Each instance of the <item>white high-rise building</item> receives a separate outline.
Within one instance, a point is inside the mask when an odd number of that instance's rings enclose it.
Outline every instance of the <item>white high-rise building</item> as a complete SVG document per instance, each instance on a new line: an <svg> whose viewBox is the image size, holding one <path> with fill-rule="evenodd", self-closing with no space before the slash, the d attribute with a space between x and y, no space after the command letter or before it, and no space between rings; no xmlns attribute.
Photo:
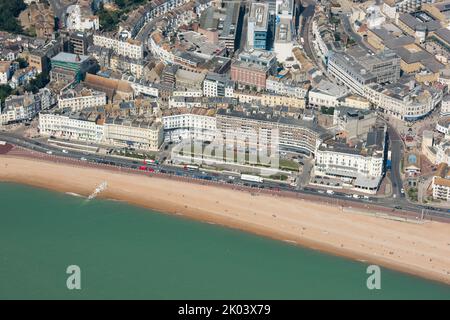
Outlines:
<svg viewBox="0 0 450 320"><path fill-rule="evenodd" d="M294 15L295 9L295 0L276 0L276 18L274 40L274 44L273 48L279 62L283 63L289 58L293 56L292 52L295 40L296 34Z"/></svg>

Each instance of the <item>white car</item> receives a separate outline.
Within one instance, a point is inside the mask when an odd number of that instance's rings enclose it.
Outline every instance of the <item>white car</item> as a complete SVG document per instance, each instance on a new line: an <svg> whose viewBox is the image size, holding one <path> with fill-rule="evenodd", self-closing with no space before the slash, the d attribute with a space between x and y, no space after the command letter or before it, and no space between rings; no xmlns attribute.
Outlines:
<svg viewBox="0 0 450 320"><path fill-rule="evenodd" d="M67 154L69 152L67 150L63 149L62 152Z"/></svg>
<svg viewBox="0 0 450 320"><path fill-rule="evenodd" d="M50 155L54 153L53 152L49 150L50 151L45 152Z"/></svg>
<svg viewBox="0 0 450 320"><path fill-rule="evenodd" d="M83 161L87 161L87 159L83 157L81 157L80 160Z"/></svg>
<svg viewBox="0 0 450 320"><path fill-rule="evenodd" d="M326 193L332 195L334 194L334 191L332 190L327 190Z"/></svg>

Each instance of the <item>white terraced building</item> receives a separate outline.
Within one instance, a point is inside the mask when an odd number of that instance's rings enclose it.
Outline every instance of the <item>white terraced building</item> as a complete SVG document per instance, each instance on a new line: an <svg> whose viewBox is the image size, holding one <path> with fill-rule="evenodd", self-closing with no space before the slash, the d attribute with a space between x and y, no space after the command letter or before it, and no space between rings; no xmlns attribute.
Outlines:
<svg viewBox="0 0 450 320"><path fill-rule="evenodd" d="M166 1L153 1L144 8L149 11L147 11L146 19L149 20L164 14L190 1L188 0L168 0Z"/></svg>
<svg viewBox="0 0 450 320"><path fill-rule="evenodd" d="M12 95L6 98L4 103L4 107L0 114L0 124L6 124L12 122L20 121L29 120L33 118L37 115L39 111L47 109L54 103L53 98L51 91L47 88L41 88L38 93L34 94L26 92L22 95L18 96Z"/></svg>
<svg viewBox="0 0 450 320"><path fill-rule="evenodd" d="M320 176L327 176L336 178L340 178L345 182L351 184L359 191L373 194L377 191L383 175L385 154L385 146L386 128L371 131L367 136L366 142L357 144L353 146L333 140L329 140L319 146L315 155L315 159L314 174Z"/></svg>
<svg viewBox="0 0 450 320"><path fill-rule="evenodd" d="M291 80L286 80L278 78L274 76L269 76L266 81L266 91L272 92L276 94L281 95L292 97L302 98L302 99L306 98L307 93L309 89L301 83Z"/></svg>
<svg viewBox="0 0 450 320"><path fill-rule="evenodd" d="M135 95L143 94L148 96L157 97L159 96L159 87L156 83L148 81L144 79L137 79L136 77L128 75L123 75L121 80L127 81L130 85L134 91Z"/></svg>
<svg viewBox="0 0 450 320"><path fill-rule="evenodd" d="M445 163L449 165L450 165L450 142L449 140L445 140L440 143L436 145L435 144L436 153L436 157L435 164Z"/></svg>
<svg viewBox="0 0 450 320"><path fill-rule="evenodd" d="M153 55L161 60L166 64L174 64L175 62L175 56L171 51L166 49L167 48L163 46L164 38L161 33L162 32L156 31L155 32L151 34L149 38L149 42L150 50Z"/></svg>
<svg viewBox="0 0 450 320"><path fill-rule="evenodd" d="M79 88L75 87L75 88L67 90L60 95L58 99L58 108L62 109L69 108L73 111L79 111L86 108L92 107L103 106L107 104L106 92L96 91L91 89L85 88Z"/></svg>
<svg viewBox="0 0 450 320"><path fill-rule="evenodd" d="M450 201L450 179L447 179L436 176L434 176L432 181L433 199L437 199L446 201Z"/></svg>
<svg viewBox="0 0 450 320"><path fill-rule="evenodd" d="M319 84L310 90L308 94L308 101L310 106L321 107L335 107L339 106L340 102L349 92L344 86L339 86L327 80L322 80Z"/></svg>
<svg viewBox="0 0 450 320"><path fill-rule="evenodd" d="M117 36L111 37L106 35L98 34L94 34L93 41L94 45L111 49L113 50L115 54L124 56L135 59L144 59L144 49L143 45L141 41L131 39L127 39L123 40L116 37Z"/></svg>
<svg viewBox="0 0 450 320"><path fill-rule="evenodd" d="M88 142L93 143L98 143L102 141L104 134L104 126L97 124L97 116L89 114L73 113L68 109L63 110L59 110L55 112L41 112L39 115L39 126L40 134L46 136L55 136L59 138Z"/></svg>
<svg viewBox="0 0 450 320"><path fill-rule="evenodd" d="M216 126L215 109L198 108L193 108L191 109L177 109L167 110L162 119L165 135L165 141L170 141L177 142L188 139L192 139L200 141L213 141L216 133Z"/></svg>
<svg viewBox="0 0 450 320"><path fill-rule="evenodd" d="M175 96L171 96L169 99L169 108L188 108L201 107L203 103L201 97L193 97Z"/></svg>
<svg viewBox="0 0 450 320"><path fill-rule="evenodd" d="M385 85L374 84L370 86L366 86L364 96L380 110L389 115L391 115L402 120L414 121L423 118L437 107L442 100L443 95L442 90L415 83L413 79L412 81L405 83L400 83Z"/></svg>
<svg viewBox="0 0 450 320"><path fill-rule="evenodd" d="M139 119L137 118L127 119L120 117L109 117L105 119L104 130L105 133L104 138L104 142L110 145L122 147L131 147L137 149L153 151L158 151L163 141L163 128L161 122L160 122L153 118Z"/></svg>
<svg viewBox="0 0 450 320"><path fill-rule="evenodd" d="M157 151L163 140L163 133L162 124L153 118L140 118L124 119L120 117L109 117L105 119L101 114L95 111L71 112L69 108L52 112L41 112L39 116L39 125L40 133L45 136L53 136L60 138L85 142L133 148L152 151Z"/></svg>
<svg viewBox="0 0 450 320"><path fill-rule="evenodd" d="M429 114L441 102L443 94L441 89L421 84L415 81L414 77L406 76L400 77L399 57L393 52L388 50L374 56L369 56L362 55L357 59L348 54L344 54L333 52L329 54L328 65L328 71L338 82L343 84L353 92L365 98L379 110L402 120L413 121L419 120ZM311 101L311 96L316 90L312 89L309 94Z"/></svg>
<svg viewBox="0 0 450 320"><path fill-rule="evenodd" d="M437 0L384 0L382 8L382 12L391 19L395 19L399 13L408 12L413 12L420 8L421 5L428 3L433 3Z"/></svg>
<svg viewBox="0 0 450 320"><path fill-rule="evenodd" d="M450 116L450 95L445 95L442 100L441 107L440 115L443 116Z"/></svg>

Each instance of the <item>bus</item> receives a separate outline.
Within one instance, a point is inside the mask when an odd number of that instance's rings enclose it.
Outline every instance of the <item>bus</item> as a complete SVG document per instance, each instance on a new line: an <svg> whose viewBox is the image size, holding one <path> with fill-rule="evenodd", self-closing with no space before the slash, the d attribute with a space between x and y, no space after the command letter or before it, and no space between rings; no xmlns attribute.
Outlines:
<svg viewBox="0 0 450 320"><path fill-rule="evenodd" d="M241 174L241 180L246 181L262 183L263 182L263 178L258 176L246 174Z"/></svg>
<svg viewBox="0 0 450 320"><path fill-rule="evenodd" d="M197 165L185 165L184 168L186 170L192 171L196 171L199 170L199 166Z"/></svg>

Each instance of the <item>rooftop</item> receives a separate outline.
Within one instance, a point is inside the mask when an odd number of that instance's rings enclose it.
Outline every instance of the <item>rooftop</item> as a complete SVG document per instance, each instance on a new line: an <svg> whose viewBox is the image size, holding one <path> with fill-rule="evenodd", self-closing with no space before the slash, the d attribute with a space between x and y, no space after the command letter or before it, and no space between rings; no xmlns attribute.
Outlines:
<svg viewBox="0 0 450 320"><path fill-rule="evenodd" d="M52 58L50 59L53 61L60 61L70 63L82 63L90 58L88 57L90 56L83 55L79 55L65 52L61 52Z"/></svg>
<svg viewBox="0 0 450 320"><path fill-rule="evenodd" d="M77 97L92 96L98 96L105 95L105 93L103 92L84 87L83 83L79 83L72 88L65 91L60 94L59 98L62 99L69 99Z"/></svg>
<svg viewBox="0 0 450 320"><path fill-rule="evenodd" d="M258 31L267 31L268 27L269 8L269 4L268 3L260 2L253 2L252 1L248 20L250 24L252 22L255 26L255 30Z"/></svg>
<svg viewBox="0 0 450 320"><path fill-rule="evenodd" d="M382 157L385 144L386 130L385 126L380 128L373 128L369 131L365 140L347 141L340 139L331 139L327 140L319 146L319 150L324 151L329 151L341 153L346 153L356 155L369 156L373 156Z"/></svg>
<svg viewBox="0 0 450 320"><path fill-rule="evenodd" d="M238 2L226 2L223 8L212 6L209 7L202 12L200 19L200 27L206 30L217 30L221 38L233 38L235 37L239 15L240 3Z"/></svg>
<svg viewBox="0 0 450 320"><path fill-rule="evenodd" d="M312 121L309 121L292 117L288 117L277 115L273 113L273 108L261 110L257 108L251 107L247 108L243 107L241 111L234 108L222 109L217 110L217 115L227 117L233 117L242 118L260 121L265 122L275 123L279 125L292 126L297 127L301 127L309 129L317 133L321 137L329 137L329 132L324 128Z"/></svg>

